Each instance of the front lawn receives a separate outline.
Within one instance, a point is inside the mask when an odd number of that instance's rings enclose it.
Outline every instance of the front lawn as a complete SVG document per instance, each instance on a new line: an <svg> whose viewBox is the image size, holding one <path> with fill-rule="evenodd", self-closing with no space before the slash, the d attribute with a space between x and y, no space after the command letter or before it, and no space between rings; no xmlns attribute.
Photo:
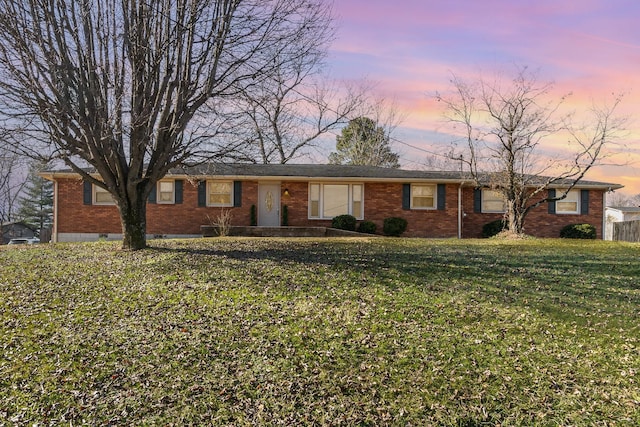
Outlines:
<svg viewBox="0 0 640 427"><path fill-rule="evenodd" d="M151 242L153 248L135 253L118 251L119 243L43 245L0 249L0 425L367 425L640 425L640 245L608 242L547 240L293 239L225 238Z"/></svg>

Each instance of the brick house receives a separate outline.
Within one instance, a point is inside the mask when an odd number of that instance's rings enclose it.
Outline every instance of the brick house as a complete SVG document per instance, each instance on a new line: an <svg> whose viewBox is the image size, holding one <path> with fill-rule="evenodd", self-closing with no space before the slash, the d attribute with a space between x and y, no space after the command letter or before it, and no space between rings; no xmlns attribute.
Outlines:
<svg viewBox="0 0 640 427"><path fill-rule="evenodd" d="M503 217L503 205L496 193L487 188L476 188L470 179L460 172L415 171L364 166L311 165L215 164L172 171L159 182L149 198L147 209L147 232L149 237L201 237L201 226L210 224L223 211L230 210L232 226L251 226L253 208L258 227L281 227L283 206L287 205L288 227L329 227L333 216L346 213L354 215L358 220L368 220L375 223L380 234L384 218L396 216L405 218L409 224L404 236L435 238L480 238L483 224ZM117 209L108 193L100 188L82 180L78 174L70 171L52 171L41 174L55 183L53 241L78 241L121 238L121 227ZM544 203L529 213L525 225L526 233L540 237L558 237L561 228L567 224L588 223L596 227L598 238L602 238L606 192L623 187L621 185L582 180L563 201ZM553 193L563 185L556 185L540 198Z"/></svg>

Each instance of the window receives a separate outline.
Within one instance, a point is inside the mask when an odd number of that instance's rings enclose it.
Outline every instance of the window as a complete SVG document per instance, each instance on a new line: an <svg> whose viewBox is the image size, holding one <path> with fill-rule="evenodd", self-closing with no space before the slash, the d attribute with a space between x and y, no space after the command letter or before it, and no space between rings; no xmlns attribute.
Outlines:
<svg viewBox="0 0 640 427"><path fill-rule="evenodd" d="M363 218L363 184L325 184L313 183L309 185L309 217L317 219L330 219L336 216L344 214L349 214L354 216L359 219Z"/></svg>
<svg viewBox="0 0 640 427"><path fill-rule="evenodd" d="M157 204L171 204L175 203L175 185L174 181L159 181L157 189Z"/></svg>
<svg viewBox="0 0 640 427"><path fill-rule="evenodd" d="M411 184L411 209L436 209L436 188L437 188L435 184L431 185L421 185Z"/></svg>
<svg viewBox="0 0 640 427"><path fill-rule="evenodd" d="M208 188L207 199L207 206L233 206L233 182L215 181L209 181L207 184Z"/></svg>
<svg viewBox="0 0 640 427"><path fill-rule="evenodd" d="M105 189L96 185L93 185L93 204L98 205L114 205L115 203L111 194Z"/></svg>
<svg viewBox="0 0 640 427"><path fill-rule="evenodd" d="M502 193L496 190L484 189L482 191L482 196L481 209L483 213L501 213L505 212L505 206L504 197Z"/></svg>
<svg viewBox="0 0 640 427"><path fill-rule="evenodd" d="M580 190L572 190L567 193L566 198L556 201L556 213L561 214L576 214L580 213L580 206L579 202L580 198Z"/></svg>

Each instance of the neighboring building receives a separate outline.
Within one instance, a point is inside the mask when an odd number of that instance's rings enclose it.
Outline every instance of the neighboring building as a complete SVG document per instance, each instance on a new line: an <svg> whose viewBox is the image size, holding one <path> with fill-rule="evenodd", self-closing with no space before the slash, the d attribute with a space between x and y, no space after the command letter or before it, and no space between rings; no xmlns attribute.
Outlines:
<svg viewBox="0 0 640 427"><path fill-rule="evenodd" d="M359 220L370 220L376 224L378 233L382 233L383 220L388 217L403 217L409 222L404 236L435 238L479 238L484 224L503 217L502 201L489 188L476 188L466 174L455 172L416 171L364 166L324 165L308 165L220 164L202 166L172 171L158 183L156 189L149 198L147 209L147 232L149 237L192 237L201 235L200 227L211 223L224 210L231 210L231 226L249 226L251 221L251 206L255 205L258 226L280 227L282 205L288 207L288 225L294 227L329 227L334 216L347 213L353 215ZM53 241L77 241L121 238L120 218L109 193L87 182L71 171L52 171L43 173L43 177L55 181ZM589 223L596 227L598 237L602 239L605 193L622 185L582 180L563 201L542 204L527 215L524 232L541 237L558 237L562 226L577 223ZM549 189L550 194L563 186L557 185Z"/></svg>
<svg viewBox="0 0 640 427"><path fill-rule="evenodd" d="M605 227L604 240L613 240L613 223L617 222L634 221L640 220L640 207L605 207Z"/></svg>
<svg viewBox="0 0 640 427"><path fill-rule="evenodd" d="M34 231L26 225L21 222L13 222L9 223L5 223L0 225L1 229L1 235L0 244L7 244L11 239L20 238L32 238L35 236Z"/></svg>

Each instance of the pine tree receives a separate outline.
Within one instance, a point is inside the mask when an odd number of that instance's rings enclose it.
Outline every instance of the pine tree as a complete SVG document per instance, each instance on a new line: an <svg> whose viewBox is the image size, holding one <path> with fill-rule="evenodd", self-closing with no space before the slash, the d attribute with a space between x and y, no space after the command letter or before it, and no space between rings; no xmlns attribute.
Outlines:
<svg viewBox="0 0 640 427"><path fill-rule="evenodd" d="M334 164L359 165L365 165L395 168L399 167L399 158L398 154L391 151L390 142L390 137L383 127L378 125L375 121L367 117L360 117L349 121L351 122L343 129L341 135L336 137L336 152L331 153L329 157L329 163Z"/></svg>
<svg viewBox="0 0 640 427"><path fill-rule="evenodd" d="M28 178L24 190L24 194L20 199L21 205L18 216L26 225L30 227L39 235L42 230L51 226L53 221L53 183L39 176L39 173L45 169L46 164L35 162L30 165Z"/></svg>

